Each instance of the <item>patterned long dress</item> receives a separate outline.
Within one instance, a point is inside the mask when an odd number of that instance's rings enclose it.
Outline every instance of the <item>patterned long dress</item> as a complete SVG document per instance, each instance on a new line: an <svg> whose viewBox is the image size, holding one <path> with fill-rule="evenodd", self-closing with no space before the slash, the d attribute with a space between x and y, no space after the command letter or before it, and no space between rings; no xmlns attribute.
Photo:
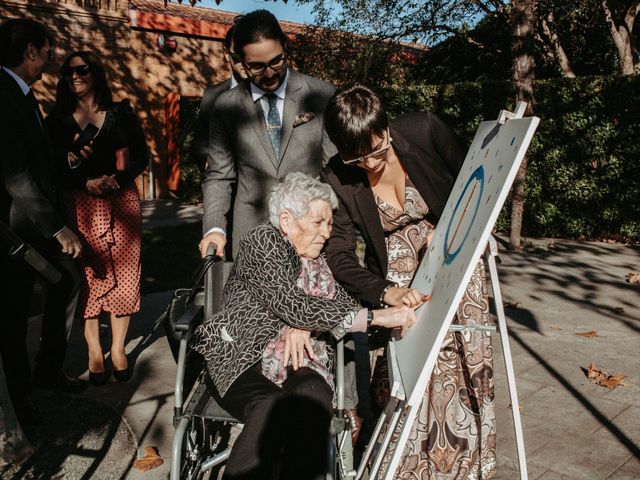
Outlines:
<svg viewBox="0 0 640 480"><path fill-rule="evenodd" d="M489 479L495 475L496 458L495 451L496 446L494 398L493 359L491 338L489 332L459 333L448 332L446 336L405 448L403 459L395 475L397 479L412 480L416 479L461 480ZM386 238L388 257L388 269L387 278L401 286L408 286L418 265L427 244L428 236L434 227L423 218L430 210L407 175L404 212L376 197L376 203ZM454 323L465 324L486 324L488 319L488 302L483 261L477 265L457 311Z"/></svg>

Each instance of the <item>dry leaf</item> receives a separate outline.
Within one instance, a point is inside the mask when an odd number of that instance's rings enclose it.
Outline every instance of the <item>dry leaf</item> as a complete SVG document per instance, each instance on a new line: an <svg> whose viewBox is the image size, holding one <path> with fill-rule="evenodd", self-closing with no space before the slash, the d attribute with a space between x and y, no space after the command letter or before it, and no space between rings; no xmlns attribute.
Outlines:
<svg viewBox="0 0 640 480"><path fill-rule="evenodd" d="M618 373L610 375L605 371L598 369L595 364L592 363L586 370L586 374L592 384L593 383L611 389L613 389L619 386L624 386L623 379L627 377L624 374Z"/></svg>
<svg viewBox="0 0 640 480"><path fill-rule="evenodd" d="M607 374L606 372L601 370L597 368L595 364L591 363L587 370L587 376L590 380L594 380L599 381L597 380L602 379L606 378Z"/></svg>
<svg viewBox="0 0 640 480"><path fill-rule="evenodd" d="M628 283L635 284L640 284L640 273L634 272L630 272L626 275L627 281Z"/></svg>
<svg viewBox="0 0 640 480"><path fill-rule="evenodd" d="M620 386L624 386L623 379L627 377L622 374L618 373L608 377L608 378L600 382L599 381L599 385L612 389Z"/></svg>
<svg viewBox="0 0 640 480"><path fill-rule="evenodd" d="M549 327L553 330L560 330L558 331L564 330L561 327L557 326L551 326Z"/></svg>
<svg viewBox="0 0 640 480"><path fill-rule="evenodd" d="M141 459L136 460L134 464L134 468L138 469L139 471L144 472L148 470L153 469L158 467L164 463L164 461L157 451L157 448L149 446L145 448L145 456Z"/></svg>
<svg viewBox="0 0 640 480"><path fill-rule="evenodd" d="M504 304L504 308L514 309L518 309L518 307L520 304L520 302L508 302Z"/></svg>
<svg viewBox="0 0 640 480"><path fill-rule="evenodd" d="M620 307L615 307L614 310L615 313L621 314L625 312L624 308Z"/></svg>
<svg viewBox="0 0 640 480"><path fill-rule="evenodd" d="M523 408L522 404L519 404L518 407L519 407L519 411L522 412L523 410ZM508 408L511 409L512 409L512 404L509 404Z"/></svg>
<svg viewBox="0 0 640 480"><path fill-rule="evenodd" d="M599 337L598 332L596 331L590 331L586 332L577 332L576 335L579 336L587 338L591 339L589 338Z"/></svg>

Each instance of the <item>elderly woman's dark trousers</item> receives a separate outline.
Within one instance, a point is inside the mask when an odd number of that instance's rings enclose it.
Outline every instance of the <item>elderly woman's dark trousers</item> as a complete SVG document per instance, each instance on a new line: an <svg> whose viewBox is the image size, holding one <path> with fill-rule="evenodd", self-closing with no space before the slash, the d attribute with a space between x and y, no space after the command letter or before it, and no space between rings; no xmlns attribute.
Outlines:
<svg viewBox="0 0 640 480"><path fill-rule="evenodd" d="M224 480L267 479L282 479L313 480L324 477L327 464L328 437L332 410L332 391L324 379L311 369L302 368L295 372L291 371L281 388L262 375L260 362L243 373L231 386L223 398L218 400L226 410L244 423L244 427L235 442L225 468Z"/></svg>

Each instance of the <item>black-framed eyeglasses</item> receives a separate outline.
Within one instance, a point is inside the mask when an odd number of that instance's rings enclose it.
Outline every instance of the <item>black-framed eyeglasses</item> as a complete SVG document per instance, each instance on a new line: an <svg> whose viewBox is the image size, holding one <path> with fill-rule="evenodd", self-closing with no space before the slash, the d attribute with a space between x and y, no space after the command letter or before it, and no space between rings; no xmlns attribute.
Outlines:
<svg viewBox="0 0 640 480"><path fill-rule="evenodd" d="M341 157L342 161L345 165L356 165L367 162L365 161L371 158L375 159L386 158L387 155L392 146L392 139L387 130L387 134L388 140L387 145L376 150L368 154L358 157L350 159L345 159Z"/></svg>
<svg viewBox="0 0 640 480"><path fill-rule="evenodd" d="M71 77L74 72L79 76L86 76L90 71L89 65L83 64L84 65L72 66L68 66L62 69L61 72L64 77Z"/></svg>
<svg viewBox="0 0 640 480"><path fill-rule="evenodd" d="M260 63L256 62L246 63L243 62L244 68L252 75L256 76L264 74L267 68L271 68L272 70L276 70L281 68L285 65L286 59L286 55L287 54L283 53L271 59L268 63Z"/></svg>

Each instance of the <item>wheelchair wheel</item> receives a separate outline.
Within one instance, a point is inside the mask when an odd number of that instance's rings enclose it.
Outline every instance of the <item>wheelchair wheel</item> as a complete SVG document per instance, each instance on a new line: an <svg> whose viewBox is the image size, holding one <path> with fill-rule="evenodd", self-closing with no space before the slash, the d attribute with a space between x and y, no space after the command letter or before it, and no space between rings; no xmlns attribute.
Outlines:
<svg viewBox="0 0 640 480"><path fill-rule="evenodd" d="M180 471L180 478L184 480L203 480L208 472L203 471L203 467L204 463L213 453L216 434L212 427L212 422L203 418L193 417L187 430L184 434L181 452Z"/></svg>

